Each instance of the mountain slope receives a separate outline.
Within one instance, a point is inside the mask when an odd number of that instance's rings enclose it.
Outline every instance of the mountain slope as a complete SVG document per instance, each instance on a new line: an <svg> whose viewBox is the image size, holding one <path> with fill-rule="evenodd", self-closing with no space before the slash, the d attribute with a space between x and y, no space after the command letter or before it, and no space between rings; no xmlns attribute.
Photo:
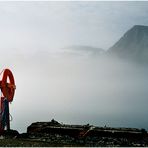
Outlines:
<svg viewBox="0 0 148 148"><path fill-rule="evenodd" d="M138 60L143 61L148 61L148 26L135 25L134 27L133 27L122 36L120 40L111 47L108 51L111 55L114 55L121 58L126 58Z"/></svg>

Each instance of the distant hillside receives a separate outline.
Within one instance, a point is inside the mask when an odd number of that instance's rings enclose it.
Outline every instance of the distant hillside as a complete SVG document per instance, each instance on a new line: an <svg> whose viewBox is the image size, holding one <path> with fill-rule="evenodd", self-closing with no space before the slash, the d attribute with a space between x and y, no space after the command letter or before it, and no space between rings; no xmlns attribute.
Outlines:
<svg viewBox="0 0 148 148"><path fill-rule="evenodd" d="M114 44L108 51L109 54L122 58L125 58L134 59L138 61L148 61L148 26L135 25L122 36L119 41Z"/></svg>
<svg viewBox="0 0 148 148"><path fill-rule="evenodd" d="M106 52L101 48L99 48L88 46L78 45L80 46L76 45L72 45L74 46L69 46L62 49L67 53L75 55L90 55L95 56L100 55Z"/></svg>

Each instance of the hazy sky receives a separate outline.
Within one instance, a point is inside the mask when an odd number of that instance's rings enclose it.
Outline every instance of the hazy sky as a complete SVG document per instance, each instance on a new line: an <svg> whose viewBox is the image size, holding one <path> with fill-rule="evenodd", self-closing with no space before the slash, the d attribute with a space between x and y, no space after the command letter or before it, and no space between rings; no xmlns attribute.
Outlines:
<svg viewBox="0 0 148 148"><path fill-rule="evenodd" d="M0 2L0 41L1 39L0 50L2 52L8 52L12 51L13 53L22 52L29 52L33 51L42 50L55 51L52 49L56 49L71 45L87 45L94 46L106 49L111 46L130 28L135 24L148 25L148 16L147 12L148 8L148 2L139 2L141 1L133 2L98 2L75 2L77 1L69 2L53 2L49 1L43 2L29 2Z"/></svg>

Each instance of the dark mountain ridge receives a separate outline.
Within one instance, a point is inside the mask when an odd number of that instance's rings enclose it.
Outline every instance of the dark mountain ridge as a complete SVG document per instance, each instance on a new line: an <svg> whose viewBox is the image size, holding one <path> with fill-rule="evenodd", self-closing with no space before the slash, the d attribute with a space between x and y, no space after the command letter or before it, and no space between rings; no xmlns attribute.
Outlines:
<svg viewBox="0 0 148 148"><path fill-rule="evenodd" d="M143 62L148 61L148 26L136 25L135 25L122 36L110 49L109 47L108 53L117 57L122 58L128 58L132 60L132 59L136 60L143 61Z"/></svg>
<svg viewBox="0 0 148 148"><path fill-rule="evenodd" d="M148 63L148 26L139 25L135 25L124 34L115 44L106 51L101 48L98 48L90 46L78 45L74 45L63 48L66 54L67 53L70 55L77 55L75 56L82 55L86 55L95 57L96 56L100 58L103 57L104 59L104 57L116 59L116 58L124 60L129 60L134 62L143 63Z"/></svg>

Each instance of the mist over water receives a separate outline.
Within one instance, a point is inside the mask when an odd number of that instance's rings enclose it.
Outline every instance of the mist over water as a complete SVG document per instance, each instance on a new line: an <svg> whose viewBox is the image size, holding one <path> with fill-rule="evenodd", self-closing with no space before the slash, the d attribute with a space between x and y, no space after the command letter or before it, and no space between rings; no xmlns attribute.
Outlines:
<svg viewBox="0 0 148 148"><path fill-rule="evenodd" d="M147 89L148 79L147 80L148 72L148 68L139 64L113 59L89 56L79 56L61 55L54 57L49 54L45 55L23 56L13 56L6 60L1 58L1 70L6 67L10 68L14 75L16 82L16 93L13 101L10 105L10 112L13 117L13 121L11 123L11 128L16 129L21 132L26 132L26 128L33 122L40 121L49 121L53 118L58 121L69 124L90 124L100 126L127 127L135 127L148 129L147 122L148 124L147 114L148 110L147 106L148 102L148 93Z"/></svg>

